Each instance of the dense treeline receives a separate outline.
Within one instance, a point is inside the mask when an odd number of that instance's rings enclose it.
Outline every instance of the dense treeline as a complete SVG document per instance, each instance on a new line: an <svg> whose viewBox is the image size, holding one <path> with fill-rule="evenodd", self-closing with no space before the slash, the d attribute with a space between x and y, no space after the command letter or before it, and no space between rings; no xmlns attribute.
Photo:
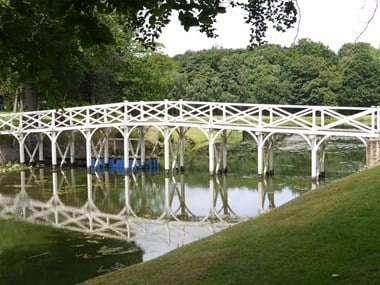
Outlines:
<svg viewBox="0 0 380 285"><path fill-rule="evenodd" d="M198 52L190 52L174 57L178 64L178 72L175 77L173 85L170 91L170 99L217 101L240 102L317 105L365 106L380 105L380 50L376 49L365 43L347 44L341 47L337 54L322 44L303 39L289 49L275 45L267 45L248 50L244 49L238 50L219 49L215 48Z"/></svg>
<svg viewBox="0 0 380 285"><path fill-rule="evenodd" d="M65 86L63 106L72 106L118 102L125 100L133 101L146 100L179 99L201 101L239 102L316 105L367 106L380 105L380 50L365 43L346 44L336 53L322 44L303 39L289 49L275 45L264 45L249 49L239 49L235 50L215 48L196 52L190 52L171 58L160 53L150 51L138 45L130 36L120 33L115 43L101 48L86 49L74 62L63 63L72 65L72 72L62 75L60 86ZM25 93L22 86L17 85L14 74L3 69L0 81L0 96L10 110L17 94L21 96ZM55 107L57 102L49 102L43 93L39 95L39 109ZM112 19L116 34L118 24ZM59 71L59 63L55 68ZM55 86L53 81L51 88Z"/></svg>

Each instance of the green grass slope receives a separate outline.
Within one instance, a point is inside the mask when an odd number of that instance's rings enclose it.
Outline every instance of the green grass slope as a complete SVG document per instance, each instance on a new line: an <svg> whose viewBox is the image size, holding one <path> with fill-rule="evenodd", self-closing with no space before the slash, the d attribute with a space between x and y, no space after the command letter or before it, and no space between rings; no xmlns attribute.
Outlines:
<svg viewBox="0 0 380 285"><path fill-rule="evenodd" d="M183 247L154 260L113 272L85 282L87 284L380 284L380 167L374 167L307 193L280 207L249 221L239 224L212 236Z"/></svg>

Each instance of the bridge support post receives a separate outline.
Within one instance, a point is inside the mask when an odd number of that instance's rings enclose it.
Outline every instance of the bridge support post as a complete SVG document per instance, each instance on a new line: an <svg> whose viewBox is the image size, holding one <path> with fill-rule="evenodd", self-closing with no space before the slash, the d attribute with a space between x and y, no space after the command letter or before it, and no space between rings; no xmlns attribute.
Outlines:
<svg viewBox="0 0 380 285"><path fill-rule="evenodd" d="M142 126L140 127L139 128L139 139L140 149L140 153L141 169L145 169L146 166L145 165L146 156L145 145L145 131L143 126Z"/></svg>
<svg viewBox="0 0 380 285"><path fill-rule="evenodd" d="M311 148L311 178L314 182L315 181L319 179L318 160L318 140L316 136L310 136Z"/></svg>
<svg viewBox="0 0 380 285"><path fill-rule="evenodd" d="M325 158L326 148L326 144L323 142L320 147L319 150L320 154L319 163L319 178L325 178Z"/></svg>
<svg viewBox="0 0 380 285"><path fill-rule="evenodd" d="M222 137L221 152L222 150L222 173L227 173L227 130L223 130Z"/></svg>
<svg viewBox="0 0 380 285"><path fill-rule="evenodd" d="M75 140L76 132L71 132L70 137L70 142L69 140L70 148L70 165L73 166L74 166L75 162Z"/></svg>
<svg viewBox="0 0 380 285"><path fill-rule="evenodd" d="M214 147L213 130L209 128L208 133L209 153L209 173L211 176L215 175L215 151Z"/></svg>
<svg viewBox="0 0 380 285"><path fill-rule="evenodd" d="M53 170L57 168L57 134L56 132L52 132L50 134L51 144L51 148L52 162L51 160Z"/></svg>
<svg viewBox="0 0 380 285"><path fill-rule="evenodd" d="M179 132L179 153L180 167L179 171L182 173L184 172L185 158L185 132L183 127L180 127Z"/></svg>
<svg viewBox="0 0 380 285"><path fill-rule="evenodd" d="M129 167L129 129L126 125L123 130L123 140L124 158L124 163L125 175L129 174L128 173Z"/></svg>
<svg viewBox="0 0 380 285"><path fill-rule="evenodd" d="M264 176L264 143L263 134L261 133L257 133L257 139L258 153L257 157L258 171L258 175L259 179L263 178Z"/></svg>
<svg viewBox="0 0 380 285"><path fill-rule="evenodd" d="M91 154L92 156L91 149L91 131L92 130L88 129L85 131L86 147L86 165L87 169L90 169L91 167Z"/></svg>
<svg viewBox="0 0 380 285"><path fill-rule="evenodd" d="M16 137L18 141L19 145L19 163L22 165L26 164L25 163L25 138L24 134L17 134Z"/></svg>
<svg viewBox="0 0 380 285"><path fill-rule="evenodd" d="M267 153L267 157L264 174L267 176L273 176L274 174L274 149L275 137L273 134L269 139L269 143Z"/></svg>
<svg viewBox="0 0 380 285"><path fill-rule="evenodd" d="M164 127L164 170L166 175L169 175L170 173L170 136L168 127Z"/></svg>
<svg viewBox="0 0 380 285"><path fill-rule="evenodd" d="M105 169L109 169L109 136L110 132L111 132L109 128L106 128L105 132L104 145L104 165Z"/></svg>
<svg viewBox="0 0 380 285"><path fill-rule="evenodd" d="M39 143L38 147L39 159L39 163L43 163L44 159L44 151L43 144L44 134L42 133L41 132L38 136L38 145Z"/></svg>

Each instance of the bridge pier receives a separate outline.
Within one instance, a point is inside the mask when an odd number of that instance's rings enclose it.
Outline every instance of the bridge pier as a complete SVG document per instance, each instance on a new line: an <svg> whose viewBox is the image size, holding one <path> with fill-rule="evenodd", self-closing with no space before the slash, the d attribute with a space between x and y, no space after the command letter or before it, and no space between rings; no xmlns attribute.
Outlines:
<svg viewBox="0 0 380 285"><path fill-rule="evenodd" d="M273 176L274 174L274 150L275 136L273 135L271 135L268 141L269 142L268 145L265 163L264 170L264 174L267 176Z"/></svg>
<svg viewBox="0 0 380 285"><path fill-rule="evenodd" d="M209 161L209 172L210 176L216 175L215 174L215 155L214 140L213 131L214 130L210 129L208 131L208 137Z"/></svg>
<svg viewBox="0 0 380 285"><path fill-rule="evenodd" d="M139 139L140 153L141 169L145 169L146 152L145 151L145 131L143 126L140 126L139 129ZM138 153L135 154L138 155Z"/></svg>
<svg viewBox="0 0 380 285"><path fill-rule="evenodd" d="M19 163L22 165L26 164L25 163L25 152L24 148L25 140L25 135L23 134L15 134L16 138L19 144Z"/></svg>
<svg viewBox="0 0 380 285"><path fill-rule="evenodd" d="M164 127L163 131L164 133L164 170L166 175L169 175L170 173L170 135L168 127Z"/></svg>
<svg viewBox="0 0 380 285"><path fill-rule="evenodd" d="M107 170L109 167L109 136L111 131L110 128L106 128L105 130L104 139L104 144L103 148L104 154L104 166Z"/></svg>
<svg viewBox="0 0 380 285"><path fill-rule="evenodd" d="M123 129L123 140L124 158L124 167L126 174L128 173L129 169L129 130L128 126L125 126Z"/></svg>
<svg viewBox="0 0 380 285"><path fill-rule="evenodd" d="M257 155L258 171L257 169L259 179L261 179L265 176L264 169L264 147L265 143L264 141L264 137L262 133L257 133L257 143L258 151Z"/></svg>
<svg viewBox="0 0 380 285"><path fill-rule="evenodd" d="M70 165L73 166L75 165L75 140L76 132L71 132L70 137L69 145L70 149Z"/></svg>
<svg viewBox="0 0 380 285"><path fill-rule="evenodd" d="M325 177L325 141L327 137L314 136L310 136L311 161L311 178L313 181L317 181L320 179Z"/></svg>
<svg viewBox="0 0 380 285"><path fill-rule="evenodd" d="M44 160L44 152L43 145L44 135L45 134L41 133L39 134L38 135L38 149L39 157L39 161L41 164Z"/></svg>
<svg viewBox="0 0 380 285"><path fill-rule="evenodd" d="M87 169L90 169L92 165L91 162L92 153L91 152L91 140L92 136L91 131L90 129L86 129L85 131L86 149L86 165Z"/></svg>
<svg viewBox="0 0 380 285"><path fill-rule="evenodd" d="M57 134L56 132L50 132L49 136L51 141L51 149L52 163L52 167L53 169L57 168Z"/></svg>
<svg viewBox="0 0 380 285"><path fill-rule="evenodd" d="M180 127L179 130L179 139L178 144L179 144L178 148L179 154L179 170L182 174L184 172L185 164L185 134L186 132L183 127Z"/></svg>
<svg viewBox="0 0 380 285"><path fill-rule="evenodd" d="M223 130L222 137L221 150L220 148L221 156L221 163L222 167L221 172L223 173L227 173L227 130Z"/></svg>
<svg viewBox="0 0 380 285"><path fill-rule="evenodd" d="M366 165L367 167L371 167L379 163L380 163L380 139L371 139L366 142Z"/></svg>

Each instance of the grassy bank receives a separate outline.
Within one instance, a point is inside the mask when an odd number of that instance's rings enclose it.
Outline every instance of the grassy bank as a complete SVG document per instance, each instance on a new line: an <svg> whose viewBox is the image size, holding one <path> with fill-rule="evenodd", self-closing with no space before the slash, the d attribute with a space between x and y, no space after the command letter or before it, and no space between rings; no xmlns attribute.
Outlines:
<svg viewBox="0 0 380 285"><path fill-rule="evenodd" d="M249 221L240 224L212 236L178 249L152 261L136 265L87 281L86 284L380 284L380 167L375 167L309 192L283 206Z"/></svg>

